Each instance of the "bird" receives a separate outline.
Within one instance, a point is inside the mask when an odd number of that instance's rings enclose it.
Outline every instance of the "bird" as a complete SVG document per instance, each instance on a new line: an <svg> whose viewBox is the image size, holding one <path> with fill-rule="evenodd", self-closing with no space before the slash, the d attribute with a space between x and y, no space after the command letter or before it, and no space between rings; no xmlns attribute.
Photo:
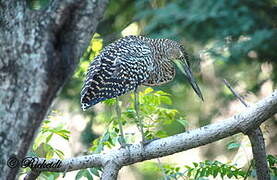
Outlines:
<svg viewBox="0 0 277 180"><path fill-rule="evenodd" d="M158 86L169 82L173 80L176 74L176 69L174 65L174 60L178 60L182 64L185 76L191 86L197 95L203 100L203 96L192 73L188 54L183 45L176 41L169 39L155 39L141 36L130 35L121 38L103 48L99 55L90 63L81 92L81 104L83 111L98 103L111 98L116 98L130 91L134 90L136 96L138 87L142 85L147 86ZM135 103L136 111L138 111L137 97L135 96ZM143 134L143 128L141 124L141 130Z"/></svg>

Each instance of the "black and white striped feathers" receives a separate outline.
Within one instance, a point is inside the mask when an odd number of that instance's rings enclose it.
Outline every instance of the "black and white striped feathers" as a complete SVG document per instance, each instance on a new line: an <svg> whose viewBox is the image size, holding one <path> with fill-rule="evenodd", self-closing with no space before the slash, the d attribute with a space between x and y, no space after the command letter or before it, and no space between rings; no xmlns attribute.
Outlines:
<svg viewBox="0 0 277 180"><path fill-rule="evenodd" d="M104 100L122 95L129 91L136 89L140 85L154 86L163 84L173 79L175 75L175 69L171 60L179 58L186 55L180 44L174 41L166 39L152 39L141 36L128 36L118 40L104 48L98 56L92 61L88 70L85 82L81 92L81 99L82 109L84 110Z"/></svg>

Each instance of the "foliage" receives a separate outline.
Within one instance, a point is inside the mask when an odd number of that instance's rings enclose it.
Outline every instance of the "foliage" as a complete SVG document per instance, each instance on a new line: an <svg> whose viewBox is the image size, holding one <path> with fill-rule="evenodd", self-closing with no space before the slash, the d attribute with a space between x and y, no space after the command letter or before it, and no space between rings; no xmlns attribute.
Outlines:
<svg viewBox="0 0 277 180"><path fill-rule="evenodd" d="M51 126L51 122L56 121L59 119L59 113L53 110L52 115L48 116L48 119L44 121L38 134L34 142L32 150L32 154L38 157L45 157L46 159L50 159L54 157L56 154L59 158L63 159L64 155L62 151L54 148L49 143L54 135L55 135L59 136L68 141L70 132L68 130L64 129L63 124L60 124L56 126L55 127Z"/></svg>
<svg viewBox="0 0 277 180"><path fill-rule="evenodd" d="M235 177L237 179L241 177L245 177L246 173L242 169L235 167L237 166L226 164L224 164L218 161L213 161L205 160L207 161L197 163L193 163L193 167L189 166L185 166L186 170L187 168L186 175L189 177L193 179L199 179L202 177L207 177L211 176L215 178L215 177L220 176L223 180L226 176L229 178Z"/></svg>
<svg viewBox="0 0 277 180"><path fill-rule="evenodd" d="M147 88L143 91L139 92L139 118L141 118L143 122L144 128L146 130L145 134L146 138L150 139L157 138L161 138L169 136L171 132L166 131L166 127L167 127L175 123L177 123L180 128L184 131L187 125L187 122L182 114L178 110L170 108L172 104L172 100L170 94L163 91L155 91L151 88ZM135 118L134 95L131 95L132 100L130 104L122 113L123 121L130 122L134 122L138 125L137 119Z"/></svg>
<svg viewBox="0 0 277 180"><path fill-rule="evenodd" d="M269 155L268 154L267 159L269 166L270 173L271 173L273 177L277 178L277 157L273 155Z"/></svg>
<svg viewBox="0 0 277 180"><path fill-rule="evenodd" d="M140 118L142 118L144 122L144 128L148 130L144 133L148 139L156 138L160 138L168 136L167 132L162 128L157 127L163 127L171 124L175 121L185 128L186 122L177 110L164 107L162 105L168 105L172 102L168 94L162 91L154 91L150 88L148 88L144 91L139 93L140 111ZM104 133L101 137L94 140L90 151L95 153L99 153L104 150L105 145L109 149L115 146L119 141L119 136L118 121L116 116L113 116L110 121L108 127ZM132 96L132 100L126 108L122 112L122 121L124 126L128 122L132 122L137 124L135 116L134 102L134 96ZM135 143L134 135L126 136L127 143ZM109 106L110 106L116 103L114 98L104 102Z"/></svg>
<svg viewBox="0 0 277 180"><path fill-rule="evenodd" d="M164 127L170 126L175 122L180 123L179 126L183 126L184 129L187 124L187 122L178 110L169 108L170 105L172 105L172 100L169 94L163 91L155 91L151 88L146 88L143 92L139 92L139 117L143 120L145 129L148 129L145 133L147 139L160 138L167 137L169 132L165 131ZM127 108L123 113L123 117L125 116L127 120L134 120L138 124L135 117L135 113L134 102L133 102L131 106L127 107ZM134 101L134 95L132 95L132 100Z"/></svg>
<svg viewBox="0 0 277 180"><path fill-rule="evenodd" d="M133 22L135 22L133 18L136 11L135 5L135 1L131 0L113 0L109 2L109 6L108 6L103 19L100 23L97 28L97 32L103 37L105 45L106 45L121 37L121 34L124 29L125 28Z"/></svg>
<svg viewBox="0 0 277 180"><path fill-rule="evenodd" d="M259 59L274 61L277 56L276 49L277 45L276 37L277 39L276 24L277 13L276 8L276 1L270 0L262 1L245 0L241 1L237 0L230 1L226 0L220 1L213 0L207 1L198 0L188 1L185 4L182 0L172 1L160 1L160 2L148 0L137 1L137 8L146 10L142 11L139 11L136 17L142 21L146 21L145 33L157 38L161 36L169 38L182 39L184 36L186 40L203 44L206 44L212 41L216 41L211 48L215 53L220 53L215 50L216 48L225 46L230 52L227 59L234 60L239 60L243 57L258 59L256 57L252 57L248 53L252 51L256 53Z"/></svg>
<svg viewBox="0 0 277 180"><path fill-rule="evenodd" d="M233 179L245 179L251 176L256 177L255 171L256 171L254 166L249 166L251 167L247 171L237 167L228 163L224 163L217 161L213 161L207 160L202 162L192 162L193 166L186 165L179 167L172 164L163 164L161 169L158 163L151 162L147 162L143 164L143 165L139 167L141 171L145 172L145 179L152 179L153 171L155 174L159 171L164 171L167 176L160 178L158 179L168 179L166 180L175 179L201 180L213 178L217 178L226 179L226 178ZM268 155L267 158L269 165L271 176L276 178L276 170L277 161L276 157L272 155Z"/></svg>
<svg viewBox="0 0 277 180"><path fill-rule="evenodd" d="M48 116L48 119L44 120L37 136L32 147L31 151L29 152L29 156L49 159L56 158L64 159L64 153L60 150L54 147L50 143L53 137L56 136L60 137L65 140L68 141L70 132L64 128L64 124L62 123L56 124L60 119L62 115L62 114L57 111L52 111L51 115ZM47 180L52 179L56 179L60 174L61 173L49 172L43 172L40 174L40 178ZM29 168L25 168L21 174L27 173L31 169Z"/></svg>

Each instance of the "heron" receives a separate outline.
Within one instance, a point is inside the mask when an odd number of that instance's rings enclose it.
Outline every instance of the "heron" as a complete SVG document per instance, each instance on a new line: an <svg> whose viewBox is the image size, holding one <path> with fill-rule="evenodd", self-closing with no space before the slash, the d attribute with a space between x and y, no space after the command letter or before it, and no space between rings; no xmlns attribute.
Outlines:
<svg viewBox="0 0 277 180"><path fill-rule="evenodd" d="M189 57L183 45L176 41L168 39L154 39L141 36L130 35L119 39L103 48L99 55L90 63L81 93L81 104L83 111L98 103L111 98L116 98L116 110L118 118L120 134L123 140L122 145L126 144L124 137L120 115L120 109L118 103L118 97L130 91L134 91L134 105L137 119L139 123L139 128L142 135L142 142L146 142L143 129L143 123L139 115L138 88L140 85L149 86L158 86L169 82L173 80L176 74L176 71L174 63L176 61L182 65L183 73L191 86L195 92L203 102L203 96L199 87L193 75L190 65Z"/></svg>

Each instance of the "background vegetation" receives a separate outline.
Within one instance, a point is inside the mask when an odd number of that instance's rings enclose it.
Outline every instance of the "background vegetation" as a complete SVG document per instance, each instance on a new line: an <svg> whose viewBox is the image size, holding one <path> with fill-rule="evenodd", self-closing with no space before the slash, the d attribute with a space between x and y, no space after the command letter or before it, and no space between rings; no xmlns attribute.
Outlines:
<svg viewBox="0 0 277 180"><path fill-rule="evenodd" d="M235 99L222 82L224 78L230 81L240 94L244 96L248 102L253 102L268 94L276 88L277 78L277 0L271 0L258 1L252 0L224 0L220 1L212 0L207 1L199 0L188 1L176 0L142 0L138 1L128 0L111 0L103 20L100 24L81 60L79 67L72 78L66 85L55 104L54 108L62 113L60 119L67 119L62 127L68 127L70 131L55 128L50 131L43 128L41 130L49 133L44 140L36 140L33 150L40 155L52 158L55 154L60 157L67 153L63 149L59 150L45 145L46 153L38 152L42 142L48 144L53 135L57 134L70 142L71 152L66 154L73 156L89 153L104 151L118 145L118 129L112 100L99 104L89 111L81 112L79 100L79 95L89 62L101 51L102 47L123 36L132 34L158 38L169 38L183 43L189 51L194 71L204 95L204 104L199 100L186 82L184 77L178 72L174 81L162 86L151 88L141 87L140 99L141 105L141 115L145 119L148 137L164 137L209 124L240 111L244 107ZM215 177L224 179L233 178L255 177L255 169L248 154L249 144L245 137L241 134L201 148L197 152L191 151L197 158L185 158L176 162L173 156L163 160L163 165L153 161L130 167L124 173L132 178L153 179L168 177L174 179L182 177L196 179L211 179ZM138 142L138 131L135 125L132 95L128 94L121 97L122 114L128 143ZM276 165L277 121L276 116L264 124L263 128L267 144L268 157L272 174L276 179ZM99 173L99 169L94 169L78 171L77 178L86 177L91 178ZM30 1L30 8L41 9L48 4L48 0ZM244 162L238 162L244 157ZM81 124L81 128L75 128ZM45 125L50 122L46 120ZM58 175L52 173L53 177ZM180 158L188 154L183 154Z"/></svg>

